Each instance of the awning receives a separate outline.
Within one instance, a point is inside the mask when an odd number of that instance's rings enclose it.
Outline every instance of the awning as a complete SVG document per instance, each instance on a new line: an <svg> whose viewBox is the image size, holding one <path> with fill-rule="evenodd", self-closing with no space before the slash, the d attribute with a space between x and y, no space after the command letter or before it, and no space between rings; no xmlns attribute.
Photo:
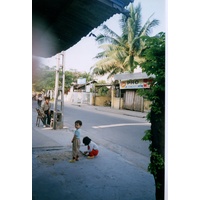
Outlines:
<svg viewBox="0 0 200 200"><path fill-rule="evenodd" d="M124 8L126 6L131 2L135 0L32 0L32 53L34 56L45 57L50 57L56 55L56 54L66 50L74 45L79 42L81 38L87 35L91 31L96 28L102 23L117 13L121 13L128 14Z"/></svg>

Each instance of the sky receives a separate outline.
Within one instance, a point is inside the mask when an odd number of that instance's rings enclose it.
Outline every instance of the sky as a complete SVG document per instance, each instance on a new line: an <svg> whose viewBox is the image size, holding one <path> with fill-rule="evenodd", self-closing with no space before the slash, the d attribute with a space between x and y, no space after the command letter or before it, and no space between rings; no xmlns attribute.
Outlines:
<svg viewBox="0 0 200 200"><path fill-rule="evenodd" d="M98 61L93 58L102 50L100 49L99 49L94 37L85 36L76 44L72 47L65 51L64 56L65 54L65 60L64 64L65 70L68 70L73 69L81 72L85 72L89 73L90 71L91 66L93 66L96 61ZM161 22L160 23L158 27L154 28L152 35L154 35L161 31L166 32L166 0L135 0L134 2L134 6L138 5L138 3L141 3L142 11L142 24L144 24L151 15L154 14L151 19L157 19ZM106 21L104 23L110 28L120 35L121 32L118 23L120 16L119 14L115 14L115 15ZM42 59L44 64L50 67L55 66L56 66L57 60L57 56L54 56L50 58ZM96 34L100 33L98 27L90 32Z"/></svg>

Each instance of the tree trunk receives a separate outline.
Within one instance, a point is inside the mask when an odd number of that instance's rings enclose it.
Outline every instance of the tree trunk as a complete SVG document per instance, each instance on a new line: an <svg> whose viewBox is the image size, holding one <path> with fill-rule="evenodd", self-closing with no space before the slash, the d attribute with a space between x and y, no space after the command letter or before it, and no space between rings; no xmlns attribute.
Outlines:
<svg viewBox="0 0 200 200"><path fill-rule="evenodd" d="M165 157L165 108L163 104L164 104L164 95L161 95L160 97L160 101L159 103L163 106L159 105L161 109L162 107L161 113L156 113L155 111L151 110L151 125L152 143L152 150L153 152L155 148L158 151L156 151L163 159L164 161ZM156 185L156 200L164 200L164 195L165 171L164 164L162 169L160 166L161 165L158 165L159 161L158 163L159 160L153 156L151 156L151 163L155 168L156 173L153 173Z"/></svg>

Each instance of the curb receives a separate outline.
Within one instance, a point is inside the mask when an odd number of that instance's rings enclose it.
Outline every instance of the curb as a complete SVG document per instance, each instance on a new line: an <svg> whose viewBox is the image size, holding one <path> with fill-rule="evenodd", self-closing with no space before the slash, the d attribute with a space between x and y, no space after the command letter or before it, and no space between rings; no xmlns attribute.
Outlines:
<svg viewBox="0 0 200 200"><path fill-rule="evenodd" d="M108 112L109 109L109 112L116 114L120 114L122 115L135 117L142 118L146 118L147 113L148 114L147 112L143 112L143 113L135 111L127 110L121 109L123 110L114 109L110 107L106 107L96 106L84 104L79 104L71 103L73 104L68 103L66 103L70 105L84 108L85 107L89 107L95 110L104 112Z"/></svg>

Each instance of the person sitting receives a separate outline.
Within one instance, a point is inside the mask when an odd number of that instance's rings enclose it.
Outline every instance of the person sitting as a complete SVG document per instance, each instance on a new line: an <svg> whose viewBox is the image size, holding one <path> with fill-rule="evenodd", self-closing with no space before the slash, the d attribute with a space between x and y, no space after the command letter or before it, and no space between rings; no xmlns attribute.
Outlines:
<svg viewBox="0 0 200 200"><path fill-rule="evenodd" d="M43 127L50 126L51 118L51 114L50 107L51 109L51 105L50 101L49 103L50 99L49 97L45 97L45 101L42 103L41 108L41 112L45 114L44 117L43 123Z"/></svg>
<svg viewBox="0 0 200 200"><path fill-rule="evenodd" d="M94 142L88 137L87 136L83 138L83 142L86 147L87 145L88 150L83 152L85 153L84 154L88 156L87 158L92 159L96 156L98 155L99 151L98 145Z"/></svg>

